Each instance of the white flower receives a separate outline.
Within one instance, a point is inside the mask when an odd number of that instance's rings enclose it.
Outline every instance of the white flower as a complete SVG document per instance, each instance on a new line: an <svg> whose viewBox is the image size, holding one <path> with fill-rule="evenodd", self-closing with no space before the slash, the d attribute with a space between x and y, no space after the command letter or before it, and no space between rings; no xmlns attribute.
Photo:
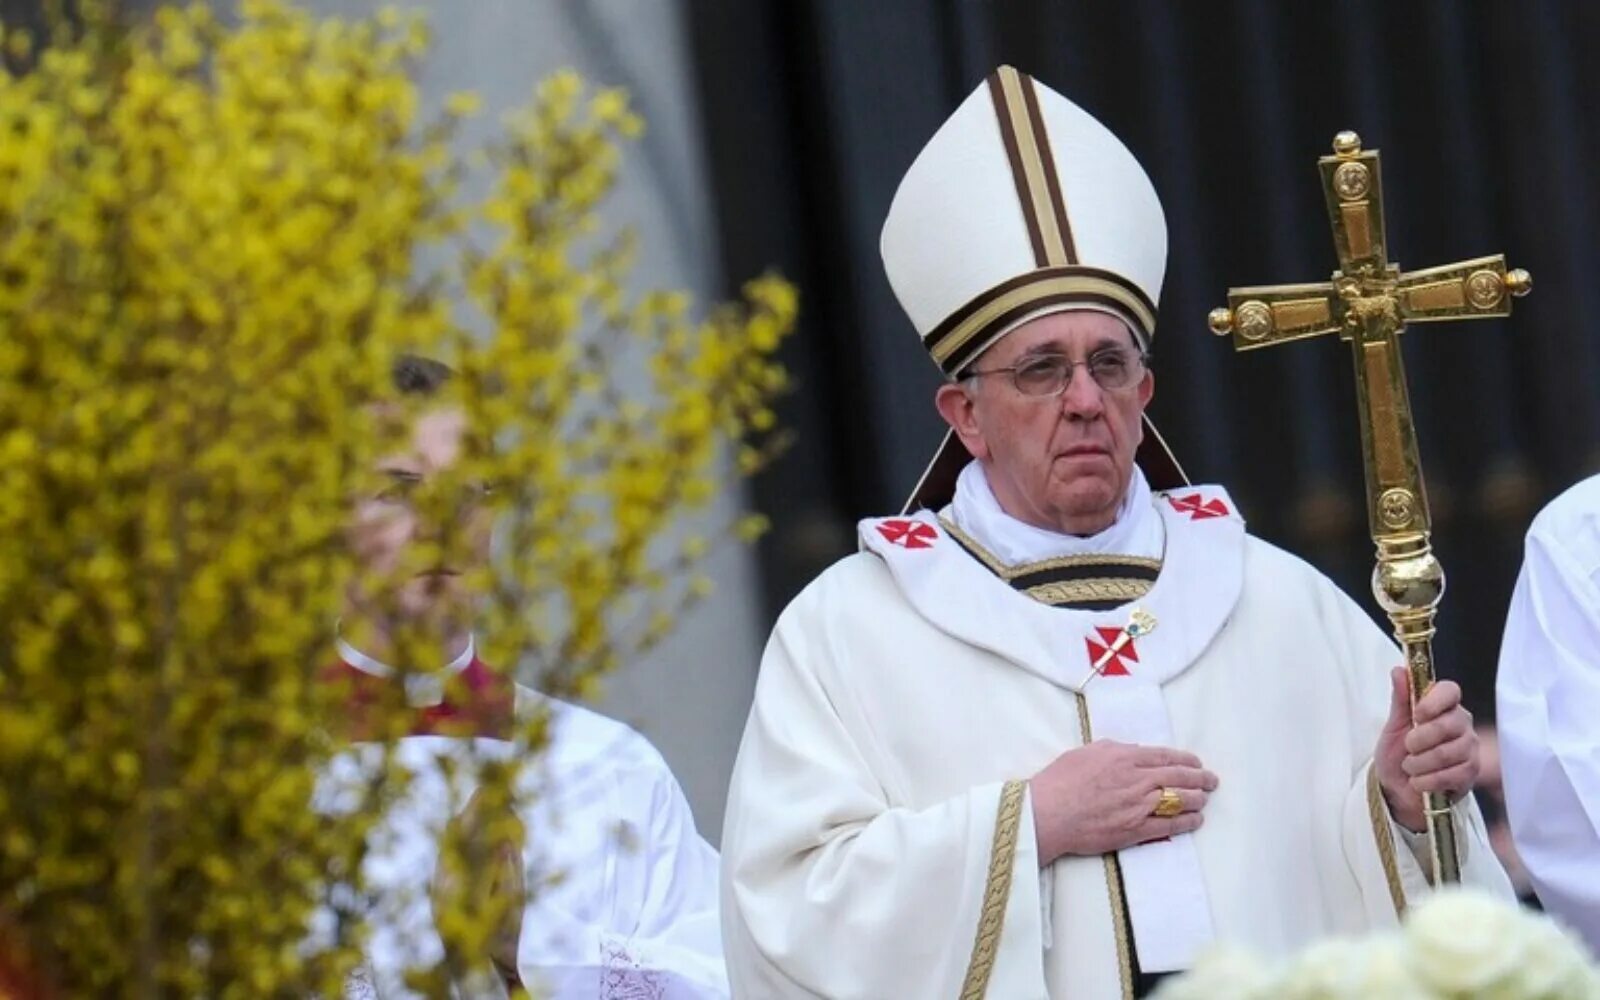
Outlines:
<svg viewBox="0 0 1600 1000"><path fill-rule="evenodd" d="M1413 970L1422 981L1441 994L1494 1000L1589 1000L1596 995L1596 975L1579 948L1548 918L1530 913L1496 897L1471 889L1443 890L1409 915L1404 933Z"/></svg>
<svg viewBox="0 0 1600 1000"><path fill-rule="evenodd" d="M1600 971L1590 964L1583 945L1553 919L1527 914L1527 957L1521 970L1520 991L1518 995L1543 1000L1600 1000Z"/></svg>
<svg viewBox="0 0 1600 1000"><path fill-rule="evenodd" d="M1468 890L1443 890L1409 913L1404 931L1414 971L1431 987L1444 994L1470 994L1474 996L1511 996L1501 992L1516 979L1519 965L1523 962L1524 941L1515 910L1489 896Z"/></svg>
<svg viewBox="0 0 1600 1000"><path fill-rule="evenodd" d="M1219 946L1206 951L1186 974L1165 979L1153 995L1151 1000L1266 1000L1274 996L1274 971L1250 952Z"/></svg>
<svg viewBox="0 0 1600 1000"><path fill-rule="evenodd" d="M1411 911L1403 931L1378 934L1362 939L1330 939L1314 945L1287 963L1273 968L1247 952L1218 948L1206 953L1189 973L1164 981L1154 1000L1427 1000L1600 1000L1600 970L1590 963L1583 946L1555 921L1474 889L1445 889Z"/></svg>
<svg viewBox="0 0 1600 1000"><path fill-rule="evenodd" d="M1391 934L1363 940L1335 939L1319 943L1306 950L1285 969L1279 981L1275 995L1283 1000L1365 1000L1372 997L1382 997L1386 1000L1432 1000L1433 996L1416 978L1406 961L1402 942L1398 935Z"/></svg>

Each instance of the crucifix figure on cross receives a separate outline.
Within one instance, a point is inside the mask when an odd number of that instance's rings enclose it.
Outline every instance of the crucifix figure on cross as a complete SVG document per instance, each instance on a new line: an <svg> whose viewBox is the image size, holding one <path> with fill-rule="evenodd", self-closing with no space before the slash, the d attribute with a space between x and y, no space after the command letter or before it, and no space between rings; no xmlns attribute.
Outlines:
<svg viewBox="0 0 1600 1000"><path fill-rule="evenodd" d="M1502 254L1407 273L1388 261L1378 150L1363 151L1357 134L1346 131L1335 136L1332 155L1320 157L1319 167L1340 266L1329 282L1229 289L1228 307L1211 311L1208 324L1218 336L1232 335L1236 350L1248 350L1335 332L1351 345L1354 359L1371 532L1378 552L1372 587L1404 651L1414 704L1435 678L1431 645L1436 610L1444 591L1444 572L1430 544L1431 525L1398 339L1406 323L1508 316L1512 299L1531 291L1531 278L1525 270L1507 270ZM1459 860L1447 797L1429 792L1426 807L1435 883L1459 881Z"/></svg>

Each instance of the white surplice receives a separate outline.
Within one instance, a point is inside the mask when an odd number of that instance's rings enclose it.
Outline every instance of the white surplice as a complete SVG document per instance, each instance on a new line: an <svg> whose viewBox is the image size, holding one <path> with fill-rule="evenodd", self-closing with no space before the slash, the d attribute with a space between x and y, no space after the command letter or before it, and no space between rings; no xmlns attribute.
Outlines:
<svg viewBox="0 0 1600 1000"><path fill-rule="evenodd" d="M1383 804L1370 765L1399 651L1355 604L1309 565L1249 535L1223 489L1200 487L1145 497L1165 544L1157 581L1137 602L1104 612L1055 609L1020 593L957 542L952 523L930 513L862 522L863 551L831 567L790 604L773 630L732 782L723 842L723 923L730 978L736 997L892 997L1107 998L1129 996L1132 949L1145 973L1181 969L1215 941L1281 954L1327 935L1393 924L1405 902L1429 891L1427 874ZM1107 858L1071 856L1040 869L1026 779L1090 737L1192 750L1221 779L1198 833L1118 852L1124 891L1117 892ZM1453 810L1465 857L1464 880L1511 895L1470 797ZM1157 622L1100 675L1090 668L1138 607Z"/></svg>
<svg viewBox="0 0 1600 1000"><path fill-rule="evenodd" d="M1579 931L1600 958L1600 479L1597 475L1574 486L1541 511L1527 534L1524 563L1512 598L1497 675L1497 723L1508 817L1516 846L1543 905Z"/></svg>
<svg viewBox="0 0 1600 1000"><path fill-rule="evenodd" d="M716 851L698 834L686 799L665 761L643 736L621 723L517 685L516 717L547 712L549 740L520 774L518 815L527 834L522 853L527 896L517 948L517 972L534 995L562 1000L719 1000L729 995L719 936ZM418 735L399 740L395 758L413 775L403 798L390 809L372 835L364 870L378 901L366 966L346 990L350 996L409 997L400 980L406 968L436 962L444 954L434 926L429 892L438 860L438 840L448 822L465 809L475 790L472 761L510 758L518 752L515 743L497 738ZM382 756L379 745L359 744L335 761L320 792L324 808L339 809L341 790L373 773ZM341 644L343 661L370 674L388 669ZM407 690L413 704L425 707L440 691ZM464 766L452 777L442 765L451 759ZM469 652L445 669L458 669L471 658Z"/></svg>

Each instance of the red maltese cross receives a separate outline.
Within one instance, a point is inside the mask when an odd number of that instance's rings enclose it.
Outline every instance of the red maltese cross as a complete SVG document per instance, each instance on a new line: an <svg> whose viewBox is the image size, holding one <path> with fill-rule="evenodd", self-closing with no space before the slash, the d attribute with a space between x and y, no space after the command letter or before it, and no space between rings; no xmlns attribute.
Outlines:
<svg viewBox="0 0 1600 1000"><path fill-rule="evenodd" d="M1100 639L1086 638L1090 664L1101 676L1127 676L1131 674L1127 664L1139 662L1132 636L1125 638L1125 630L1113 627L1098 626L1094 629Z"/></svg>
<svg viewBox="0 0 1600 1000"><path fill-rule="evenodd" d="M931 547L938 534L933 527L921 521L909 520L889 520L878 525L877 530L889 543L908 549L922 549Z"/></svg>
<svg viewBox="0 0 1600 1000"><path fill-rule="evenodd" d="M1205 500L1201 494L1196 493L1185 497L1168 497L1169 502L1178 512L1190 514L1191 520L1197 520L1229 516L1230 512L1226 504L1218 499Z"/></svg>

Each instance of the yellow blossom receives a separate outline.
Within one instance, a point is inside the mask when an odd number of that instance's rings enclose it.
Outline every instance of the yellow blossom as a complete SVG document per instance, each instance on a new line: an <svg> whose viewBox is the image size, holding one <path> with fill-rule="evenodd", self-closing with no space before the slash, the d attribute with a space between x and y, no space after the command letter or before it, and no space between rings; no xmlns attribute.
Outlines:
<svg viewBox="0 0 1600 1000"><path fill-rule="evenodd" d="M439 357L457 370L440 403L462 409L472 430L452 488L487 483L504 548L488 573L482 634L497 663L556 694L594 694L602 675L659 639L711 585L698 571L714 536L753 539L765 522L704 523L730 450L748 473L776 451L771 403L787 382L775 355L796 319L795 290L771 275L747 283L739 302L697 310L682 291L633 289L631 243L602 219L620 167L620 143L642 127L622 91L593 91L570 70L543 81L482 159L450 149L448 122L476 110L470 94L450 97L439 122L424 122L414 73L428 36L421 17L391 9L370 18L317 17L284 0L243 0L225 25L199 4L166 7L125 27L103 0L86 0L44 40L7 30L5 49L27 72L0 77L0 430L0 880L0 932L68 996L336 996L358 955L365 914L358 906L321 951L304 947L310 916L330 898L362 899L361 856L386 791L375 788L347 815L320 815L310 805L347 707L321 678L342 596L357 570L346 548L345 520L393 438L365 404L388 397L387 368L402 351ZM480 963L503 915L480 893L452 894L437 914L448 954ZM471 879L471 837L444 844L445 863ZM511 774L504 768L479 774L485 792L510 802ZM403 698L373 721L379 734L404 731ZM475 169L489 173L482 198L455 179ZM535 751L544 734L532 724L514 736ZM445 536L426 555L443 558L463 540ZM416 975L437 984L455 959Z"/></svg>
<svg viewBox="0 0 1600 1000"><path fill-rule="evenodd" d="M446 99L445 109L448 114L458 117L469 117L478 113L481 108L482 102L480 95L474 92L454 92Z"/></svg>

